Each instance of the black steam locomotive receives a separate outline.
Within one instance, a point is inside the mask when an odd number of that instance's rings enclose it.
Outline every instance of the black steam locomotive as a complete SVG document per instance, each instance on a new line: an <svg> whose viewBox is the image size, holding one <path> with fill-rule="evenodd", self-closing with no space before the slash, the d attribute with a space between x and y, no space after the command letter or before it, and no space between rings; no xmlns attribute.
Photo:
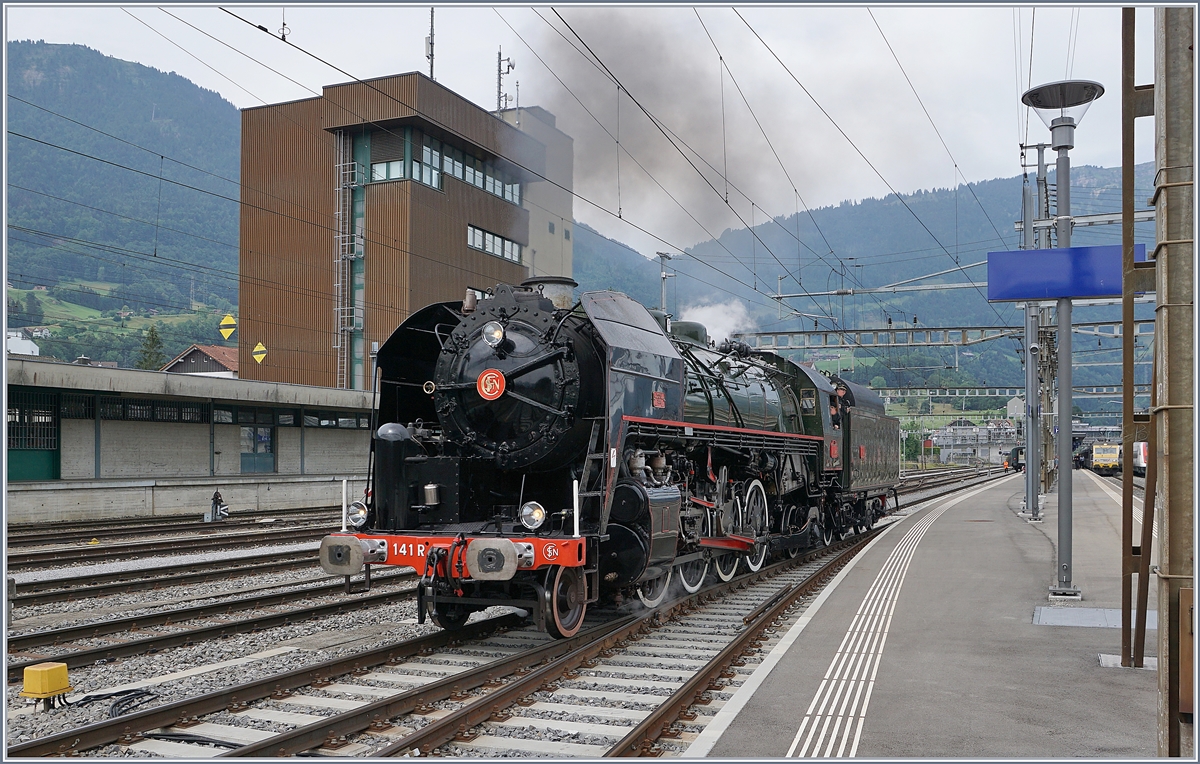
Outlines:
<svg viewBox="0 0 1200 764"><path fill-rule="evenodd" d="M369 490L350 514L355 531L325 537L320 562L330 574L355 575L371 564L411 566L420 574L418 613L451 630L460 627L473 612L495 604L524 608L551 634L565 638L579 631L588 604L604 597L637 596L647 607L661 603L674 579L687 593L699 590L710 570L723 581L732 578L740 565L757 571L771 554L792 554L871 527L884 512L898 478L898 420L888 416L874 392L735 341L713 345L701 324L671 320L614 291L589 292L573 303L571 279L549 277L514 286L500 284L481 298L471 290L463 302L433 304L412 314L378 351L379 401Z"/></svg>

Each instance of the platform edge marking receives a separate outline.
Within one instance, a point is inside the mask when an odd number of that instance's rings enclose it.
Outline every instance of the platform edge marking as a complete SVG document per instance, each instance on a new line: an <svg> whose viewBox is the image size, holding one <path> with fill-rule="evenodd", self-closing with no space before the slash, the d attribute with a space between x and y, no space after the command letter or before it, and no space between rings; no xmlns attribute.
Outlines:
<svg viewBox="0 0 1200 764"><path fill-rule="evenodd" d="M681 755L687 758L706 757L720 737L736 717L783 656L800 635L808 623L861 557L907 518L891 524L831 580L761 663L749 679L745 681L713 719ZM928 508L923 506L915 512ZM928 503L938 501L931 498Z"/></svg>

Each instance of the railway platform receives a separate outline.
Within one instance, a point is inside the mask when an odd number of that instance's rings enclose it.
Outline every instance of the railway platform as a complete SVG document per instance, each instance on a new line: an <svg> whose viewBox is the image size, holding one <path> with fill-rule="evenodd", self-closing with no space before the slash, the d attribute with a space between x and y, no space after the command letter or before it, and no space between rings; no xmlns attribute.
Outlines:
<svg viewBox="0 0 1200 764"><path fill-rule="evenodd" d="M1083 593L1080 601L1050 602L1048 588L1055 578L1057 523L1056 494L1048 495L1044 523L1032 524L1020 516L1024 476L1016 474L962 494L923 503L874 541L811 606L687 750L686 757L867 757L1038 758L1057 757L1136 758L1156 756L1157 676L1154 666L1155 631L1147 633L1147 669L1120 668L1120 491L1088 472L1074 471L1074 581Z"/></svg>

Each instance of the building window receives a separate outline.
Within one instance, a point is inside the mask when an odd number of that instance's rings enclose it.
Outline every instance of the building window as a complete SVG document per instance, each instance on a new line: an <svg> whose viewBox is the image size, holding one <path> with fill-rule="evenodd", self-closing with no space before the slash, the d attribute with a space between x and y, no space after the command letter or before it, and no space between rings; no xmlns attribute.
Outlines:
<svg viewBox="0 0 1200 764"><path fill-rule="evenodd" d="M371 166L371 178L372 182L400 179L404 178L404 164L402 160L374 163Z"/></svg>
<svg viewBox="0 0 1200 764"><path fill-rule="evenodd" d="M468 246L473 249L479 250L498 257L519 263L521 262L521 245L517 243L473 226L468 225Z"/></svg>
<svg viewBox="0 0 1200 764"><path fill-rule="evenodd" d="M555 226L554 222L550 221L548 225L548 230L549 234L554 234L555 232Z"/></svg>
<svg viewBox="0 0 1200 764"><path fill-rule="evenodd" d="M516 205L521 205L522 192L519 180L513 173L496 166L496 162L482 160L448 144L443 143L419 132L413 131L414 147L420 147L419 153L414 153L412 161L412 179L435 188L442 188L441 177L444 173L483 190Z"/></svg>
<svg viewBox="0 0 1200 764"><path fill-rule="evenodd" d="M564 239L566 240L570 240L570 233L569 228L568 228L564 225L563 231Z"/></svg>
<svg viewBox="0 0 1200 764"><path fill-rule="evenodd" d="M241 431L241 473L266 473L275 472L274 435L274 427L266 426L252 427L242 426Z"/></svg>

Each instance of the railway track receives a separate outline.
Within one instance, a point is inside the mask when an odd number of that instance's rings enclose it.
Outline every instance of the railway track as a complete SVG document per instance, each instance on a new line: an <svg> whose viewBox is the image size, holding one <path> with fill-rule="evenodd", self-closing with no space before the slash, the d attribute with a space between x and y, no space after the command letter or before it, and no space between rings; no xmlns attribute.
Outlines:
<svg viewBox="0 0 1200 764"><path fill-rule="evenodd" d="M211 755L213 744L239 756L290 755L317 749L340 756L384 756L451 746L476 756L497 752L500 745L527 755L604 753L604 745L523 740L513 731L539 728L605 739L609 748L641 750L652 745L681 713L685 724L695 720L688 707L713 707L726 685L752 670L766 630L843 565L873 537L871 533L706 589L653 610L624 614L612 611L571 640L553 640L529 629L516 629L522 619L511 614L472 624L459 633L437 633L91 725L9 748L10 757L85 752L112 756L118 743L144 755L177 756ZM689 658L673 669L656 666L669 649L686 649ZM583 716L593 721L549 720L547 715ZM287 727L284 731L252 726Z"/></svg>
<svg viewBox="0 0 1200 764"><path fill-rule="evenodd" d="M454 634L441 632L121 717L121 734L109 739L100 721L69 732L10 747L9 756L88 751L88 755L129 755L133 752L109 745L134 745L141 755L180 756L212 755L214 745L231 757L312 752L342 756L395 755L415 749L467 756L515 755L598 756L624 746L625 753L679 753L724 701L723 685L739 684L758 662L756 650L769 649L773 639L738 641L748 630L740 619L764 626L797 615L795 602L811 596L802 588L817 564L811 557L866 541L858 536L832 547L779 564L653 611L630 615L592 611L586 632L569 641L552 641L508 615ZM248 633L411 597L411 587L284 613L256 613L254 617L171 634L147 634L122 643L94 647L64 662L77 667L237 633ZM927 483L907 489L921 493L923 501L953 492ZM515 683L551 664L563 670L541 674L532 686ZM17 679L28 662L9 664L9 681ZM120 625L107 635L137 635ZM712 679L709 662L725 665ZM292 591L285 597L310 596L307 591ZM974 483L1002 476L983 474ZM178 628L166 623L141 628Z"/></svg>
<svg viewBox="0 0 1200 764"><path fill-rule="evenodd" d="M302 518L306 516L340 516L340 508L332 506L321 506L304 508L243 511L231 511L227 519L216 523L203 523L203 513L155 516L153 526L148 526L144 517L100 519L76 523L56 524L55 528L66 533L91 534L89 538L100 534L111 535L123 532L132 533L153 532L153 528L175 527L218 527L224 525ZM45 538L46 528L45 524L17 523L7 525L7 536L10 542L14 539L35 538Z"/></svg>
<svg viewBox="0 0 1200 764"><path fill-rule="evenodd" d="M116 560L153 553L162 554L166 549L172 554L183 554L195 551L245 546L266 545L317 540L328 534L331 528L328 524L281 528L264 531L252 531L237 533L220 533L199 538L193 537L165 538L142 542L65 546L22 552L10 552L6 555L9 571L26 569L53 564L75 562Z"/></svg>
<svg viewBox="0 0 1200 764"><path fill-rule="evenodd" d="M318 522L328 524L335 522L341 516L326 511L323 515L300 518L273 518L226 520L210 522L173 523L166 527L159 526L157 518L151 525L144 524L139 528L130 527L84 530L56 530L53 534L53 544L88 542L94 540L136 538L151 536L160 536L166 533L188 533L202 536L220 533L235 529L265 528L277 523L283 523L290 520L308 524ZM8 548L17 548L46 546L48 534L44 528L37 532L7 533Z"/></svg>
<svg viewBox="0 0 1200 764"><path fill-rule="evenodd" d="M299 622L378 604L386 604L415 596L415 587L349 598L343 581L279 592L151 613L8 636L7 676L10 682L20 681L25 668L46 661L64 662L69 669L223 637ZM138 635L146 630L152 631L147 635L104 640L102 645L87 645L74 650L52 651L55 647L86 640L94 641L115 634ZM391 585L415 581L415 575L410 571L374 577L373 584ZM279 610L297 600L326 597L343 594L336 602ZM232 621L220 619L238 613L262 610L250 617ZM208 623L190 627L187 623L208 618ZM35 652L36 657L20 658ZM169 631L155 633L156 628Z"/></svg>
<svg viewBox="0 0 1200 764"><path fill-rule="evenodd" d="M264 554L251 559L243 557L129 570L100 574L86 573L68 578L34 580L16 584L16 595L9 597L9 602L16 607L37 606L58 602L83 601L110 595L160 589L167 587L227 580L232 577L251 574L260 575L313 567L314 553L312 549Z"/></svg>

